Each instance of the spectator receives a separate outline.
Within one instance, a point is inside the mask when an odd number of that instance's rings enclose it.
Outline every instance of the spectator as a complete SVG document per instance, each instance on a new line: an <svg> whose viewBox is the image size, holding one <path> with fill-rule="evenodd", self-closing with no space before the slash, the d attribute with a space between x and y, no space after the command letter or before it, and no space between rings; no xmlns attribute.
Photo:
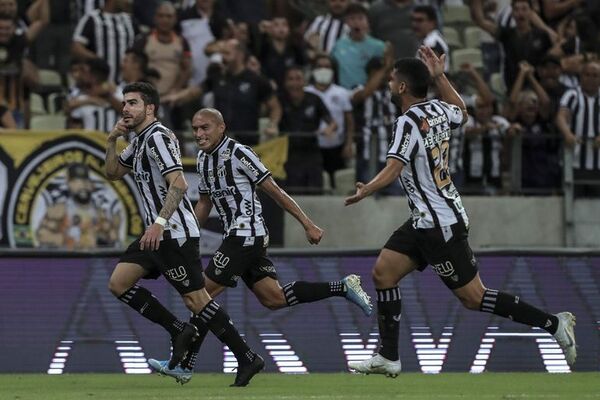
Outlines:
<svg viewBox="0 0 600 400"><path fill-rule="evenodd" d="M64 44L71 42L73 30L73 22L76 18L75 11L72 6L72 1L58 0L43 0L44 7L39 9L49 13L49 24L43 30L41 35L35 42L33 52L35 63L39 68L57 70L65 80L69 68L71 56L70 47ZM33 29L33 23L29 29Z"/></svg>
<svg viewBox="0 0 600 400"><path fill-rule="evenodd" d="M333 83L335 71L333 60L327 54L322 54L315 59L314 66L312 73L313 85L306 86L306 91L318 95L327 108L337 128L333 136L319 135L318 141L322 156L324 169L329 175L332 188L336 188L334 173L338 170L345 168L347 160L352 157L353 145L354 123L352 112L352 106L350 101L351 93L346 89Z"/></svg>
<svg viewBox="0 0 600 400"><path fill-rule="evenodd" d="M138 49L131 48L126 51L121 64L122 79L119 85L119 89L122 90L128 84L136 82L149 82L154 84L160 77L159 71L149 68L149 61L147 55Z"/></svg>
<svg viewBox="0 0 600 400"><path fill-rule="evenodd" d="M323 182L323 163L317 140L317 135L323 135L329 138L334 137L337 127L325 105L321 100L319 96L304 90L305 84L304 75L301 68L293 66L286 71L285 78L284 90L280 95L280 100L283 112L279 128L283 132L290 134L288 156L285 168L287 176L286 189L291 193L316 194L321 193Z"/></svg>
<svg viewBox="0 0 600 400"><path fill-rule="evenodd" d="M352 89L359 85L365 85L367 78L365 67L369 59L383 56L385 46L384 42L369 35L369 23L367 11L361 4L352 3L348 6L345 16L345 21L350 29L349 35L341 38L335 45L332 51L332 55L339 67L339 84L348 89Z"/></svg>
<svg viewBox="0 0 600 400"><path fill-rule="evenodd" d="M559 58L551 56L547 56L537 66L536 70L540 85L549 97L549 115L553 116L557 114L559 108L560 100L567 88L560 80L562 72L561 63Z"/></svg>
<svg viewBox="0 0 600 400"><path fill-rule="evenodd" d="M538 111L541 117L546 120L549 118L551 109L551 101L549 96L534 75L535 68L525 61L521 61L518 66L519 70L516 80L511 90L509 101L509 106L506 114L509 119L514 119L519 109L519 102L520 94L523 90L526 84L536 93L536 99L539 103Z"/></svg>
<svg viewBox="0 0 600 400"><path fill-rule="evenodd" d="M471 9L476 24L499 40L504 50L505 55L504 64L504 79L507 87L511 89L518 74L518 63L525 60L535 67L552 47L552 40L546 31L540 30L532 25L531 20L533 14L531 8L531 0L512 0L512 13L515 20L515 27L502 27L484 17L481 4L481 0L473 0L471 3Z"/></svg>
<svg viewBox="0 0 600 400"><path fill-rule="evenodd" d="M385 166L387 153L393 130L393 125L396 119L398 111L393 101L388 85L388 80L393 67L394 59L392 46L388 43L384 58L372 58L367 64L365 69L368 76L367 84L358 86L354 91L351 98L356 126L355 130L356 152L356 182L368 182ZM370 160L376 163L375 167L370 169Z"/></svg>
<svg viewBox="0 0 600 400"><path fill-rule="evenodd" d="M135 47L142 50L148 56L148 67L158 71L160 76L155 85L161 97L180 90L186 86L191 76L192 65L190 47L186 39L174 31L177 21L176 9L170 2L162 2L156 9L154 20L154 29L148 34L143 36L136 42Z"/></svg>
<svg viewBox="0 0 600 400"><path fill-rule="evenodd" d="M16 0L0 0L0 14L6 14L14 19L18 33L24 33L28 39L29 43L33 43L35 39L48 23L50 18L49 11L49 0L36 0L29 2L25 14L21 18L18 13L18 5Z"/></svg>
<svg viewBox="0 0 600 400"><path fill-rule="evenodd" d="M420 42L420 45L424 45L431 48L439 56L446 53L445 67L445 71L448 72L450 68L450 59L449 48L438 28L438 24L436 10L431 6L417 6L412 10L411 21L412 29L415 35Z"/></svg>
<svg viewBox="0 0 600 400"><path fill-rule="evenodd" d="M314 51L321 52L330 53L338 40L349 33L349 28L344 22L344 16L350 0L327 0L328 9L328 13L315 17L308 27L304 35L306 41Z"/></svg>
<svg viewBox="0 0 600 400"><path fill-rule="evenodd" d="M567 90L561 99L559 111L556 120L557 127L563 136L566 145L574 149L574 174L576 179L598 179L600 175L600 151L598 147L600 143L600 120L599 116L600 92L600 63L596 61L588 61L583 65L580 76L580 83L577 88ZM584 187L581 194L598 194L596 190Z"/></svg>
<svg viewBox="0 0 600 400"><path fill-rule="evenodd" d="M479 191L494 194L502 185L501 175L503 142L506 134L511 124L503 117L494 114L494 105L490 102L486 102L478 95L472 115L464 126L465 141L464 164L466 184Z"/></svg>
<svg viewBox="0 0 600 400"><path fill-rule="evenodd" d="M75 0L76 5L77 17L78 20L82 18L87 14L91 13L96 10L104 7L106 0ZM64 0L58 0L61 1L66 1Z"/></svg>
<svg viewBox="0 0 600 400"><path fill-rule="evenodd" d="M558 189L560 185L560 170L559 153L560 143L559 138L555 136L551 124L540 114L541 109L537 94L530 90L520 92L517 104L516 128L510 130L508 134L522 134L521 179L523 189Z"/></svg>
<svg viewBox="0 0 600 400"><path fill-rule="evenodd" d="M70 69L70 74L73 84L68 90L67 100L72 99L80 95L82 92L86 91L89 86L89 65L86 60L78 59L72 59Z"/></svg>
<svg viewBox="0 0 600 400"><path fill-rule="evenodd" d="M416 54L418 47L418 41L411 29L411 15L413 4L413 0L376 0L369 9L369 22L372 29L373 36L384 41L388 41L392 43L396 57L401 58L408 57L412 57Z"/></svg>
<svg viewBox="0 0 600 400"><path fill-rule="evenodd" d="M259 58L262 65L262 70L265 76L273 80L278 88L282 87L286 69L294 65L303 66L307 63L307 58L305 49L302 45L291 42L290 31L288 21L282 17L276 17L269 21L263 21L260 28L265 32L267 36L263 43Z"/></svg>
<svg viewBox="0 0 600 400"><path fill-rule="evenodd" d="M179 16L179 23L182 36L187 40L190 45L193 69L190 84L195 85L199 85L206 77L206 72L209 62L208 58L205 53L205 47L216 39L222 39L224 31L228 24L225 18L215 10L215 0L196 0L195 5L184 10Z"/></svg>
<svg viewBox="0 0 600 400"><path fill-rule="evenodd" d="M125 12L128 0L106 0L103 8L95 10L85 15L79 20L73 36L72 55L79 58L88 59L100 58L108 63L110 68L109 80L114 83L120 81L120 67L125 51L133 45L136 32L136 27L133 23L131 16Z"/></svg>
<svg viewBox="0 0 600 400"><path fill-rule="evenodd" d="M546 22L552 27L556 27L563 18L567 16L572 12L583 6L586 0L540 0L541 6L541 15Z"/></svg>
<svg viewBox="0 0 600 400"><path fill-rule="evenodd" d="M223 43L222 56L225 69L215 69L216 75L208 80L201 86L193 86L164 97L162 102L172 105L180 104L188 102L199 97L204 93L212 92L214 97L214 105L223 115L229 132L233 134L237 133L243 136L238 138L243 144L252 145L258 143L258 122L261 106L265 105L269 113L269 123L265 132L271 136L277 135L279 122L281 118L281 107L268 80L247 69L245 63L247 52L236 39L231 39Z"/></svg>
<svg viewBox="0 0 600 400"><path fill-rule="evenodd" d="M98 59L91 59L87 61L89 72L89 79L87 87L77 96L68 101L66 107L66 112L69 116L67 122L67 128L109 132L113 129L118 119L121 108L122 93L113 83L109 81L110 72L110 68L105 61Z"/></svg>
<svg viewBox="0 0 600 400"><path fill-rule="evenodd" d="M4 105L0 105L0 130L5 129L17 129L17 125L10 110L5 106Z"/></svg>
<svg viewBox="0 0 600 400"><path fill-rule="evenodd" d="M4 58L0 58L0 103L7 107L13 115L14 120L19 128L24 128L26 124L25 117L25 100L24 96L25 82L23 70L23 66L25 54L28 47L28 41L25 34L17 31L14 18L6 14L0 14L0 53L4 54Z"/></svg>
<svg viewBox="0 0 600 400"><path fill-rule="evenodd" d="M252 24L257 24L261 21L268 19L267 10L267 0L246 0L242 1L236 0L219 0L219 4L225 16L234 21Z"/></svg>

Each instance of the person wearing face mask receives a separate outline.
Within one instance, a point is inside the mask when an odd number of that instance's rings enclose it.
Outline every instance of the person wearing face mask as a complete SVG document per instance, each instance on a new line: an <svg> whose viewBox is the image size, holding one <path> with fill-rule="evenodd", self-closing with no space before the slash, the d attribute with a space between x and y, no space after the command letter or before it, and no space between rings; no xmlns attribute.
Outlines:
<svg viewBox="0 0 600 400"><path fill-rule="evenodd" d="M336 188L334 176L335 171L345 168L346 160L351 159L353 152L352 141L354 129L354 121L352 115L352 106L350 102L351 93L346 89L334 83L334 66L333 61L328 55L322 54L315 59L312 75L314 84L308 86L304 89L319 96L329 111L337 126L335 133L331 136L319 135L318 139L323 159L323 168L329 174L332 187Z"/></svg>

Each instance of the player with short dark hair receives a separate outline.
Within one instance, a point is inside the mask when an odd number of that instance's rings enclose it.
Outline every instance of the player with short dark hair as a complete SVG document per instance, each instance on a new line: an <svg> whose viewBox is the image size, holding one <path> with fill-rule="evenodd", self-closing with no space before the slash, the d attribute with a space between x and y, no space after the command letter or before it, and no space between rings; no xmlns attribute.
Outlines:
<svg viewBox="0 0 600 400"><path fill-rule="evenodd" d="M240 336L227 314L207 293L199 253L199 241L200 231L194 210L186 192L188 186L183 173L179 144L174 134L155 118L160 99L157 90L148 83L136 82L125 87L122 116L108 137L106 156L106 174L109 179L116 180L133 171L144 207L146 231L141 238L133 242L121 257L110 278L109 289L119 299L153 322L159 324L171 334L173 353L169 362L173 368L186 356L189 347L198 336L198 331L211 331L232 350L238 361L239 369L233 386L245 386L255 374L264 368L264 360L251 350ZM181 322L146 289L136 283L141 279L157 279L162 274L181 295L185 304L193 313L189 323ZM137 135L119 156L116 152L116 138L127 135L131 130Z"/></svg>
<svg viewBox="0 0 600 400"><path fill-rule="evenodd" d="M360 285L360 278L353 274L338 281L328 282L313 282L295 281L280 287L274 265L267 255L269 241L268 230L262 215L262 206L256 194L258 188L266 192L281 207L297 219L304 229L309 243L319 244L324 231L313 223L293 199L275 183L270 172L251 149L225 135L225 121L217 109L205 108L198 111L192 119L192 127L199 150L197 161L200 198L195 208L200 226L204 225L213 206L217 209L224 226L224 239L205 271L206 289L211 296L216 296L228 287L235 287L240 277L264 306L272 310L325 299L336 296L343 297L359 306L369 316L372 311L371 301ZM149 360L149 365L160 373L174 377L180 383L187 383L191 378L197 354L206 331L200 331L200 339L195 342L189 356L176 368L169 368L166 361Z"/></svg>
<svg viewBox="0 0 600 400"><path fill-rule="evenodd" d="M440 59L429 47L420 47L419 54L422 59L401 59L396 64L390 80L390 90L399 97L403 114L396 120L393 139L389 148L386 167L367 184L356 182L356 195L346 198L345 205L351 205L385 187L398 177L407 195L412 217L392 234L379 255L373 270L373 279L376 286L380 341L378 353L372 358L359 362L350 362L348 367L359 372L397 376L402 369L398 354L399 323L401 314L401 297L398 282L414 270L422 271L430 264L446 285L459 299L466 308L490 313L545 330L553 335L565 353L567 363L572 366L576 358L574 329L575 317L570 313L549 314L526 303L516 296L501 291L485 288L479 276L476 259L468 243L469 221L459 194L451 180L448 167L448 154L451 131L466 123L468 117L465 104L443 73L445 54ZM426 84L433 80L442 100L426 100Z"/></svg>

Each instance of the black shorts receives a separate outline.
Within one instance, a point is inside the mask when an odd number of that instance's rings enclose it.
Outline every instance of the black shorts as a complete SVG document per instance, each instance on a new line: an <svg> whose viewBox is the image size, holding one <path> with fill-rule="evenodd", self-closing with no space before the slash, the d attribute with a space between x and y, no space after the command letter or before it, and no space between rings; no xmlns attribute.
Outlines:
<svg viewBox="0 0 600 400"><path fill-rule="evenodd" d="M205 273L208 278L221 285L229 287L236 287L240 276L247 286L251 289L255 283L266 277L277 279L276 271L272 261L267 258L266 250L268 246L268 236L264 237L241 237L231 236L225 238L219 248L210 261Z"/></svg>
<svg viewBox="0 0 600 400"><path fill-rule="evenodd" d="M468 243L468 230L462 221L450 226L442 228L438 227L429 229L415 229L410 219L396 230L388 240L384 247L408 256L417 263L419 271L423 271L429 264L440 277L448 288L455 289L462 287L471 281L478 272L477 261Z"/></svg>
<svg viewBox="0 0 600 400"><path fill-rule="evenodd" d="M160 242L159 249L155 251L147 250L140 250L140 238L134 241L120 258L120 262L134 263L140 265L149 272L143 279L156 279L162 274L181 295L204 288L205 284L199 249L199 238L189 238L180 246L177 239L165 239Z"/></svg>

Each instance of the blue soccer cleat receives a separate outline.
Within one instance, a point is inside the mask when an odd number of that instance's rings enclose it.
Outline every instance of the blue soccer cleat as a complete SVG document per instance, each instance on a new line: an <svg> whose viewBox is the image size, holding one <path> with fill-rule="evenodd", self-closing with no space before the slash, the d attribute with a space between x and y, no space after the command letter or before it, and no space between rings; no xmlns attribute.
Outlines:
<svg viewBox="0 0 600 400"><path fill-rule="evenodd" d="M183 368L178 365L174 369L169 369L168 366L169 361L167 360L161 361L153 359L148 359L148 363L151 368L155 371L161 375L173 377L176 381L182 385L186 384L191 380L192 376L192 370Z"/></svg>
<svg viewBox="0 0 600 400"><path fill-rule="evenodd" d="M360 277L356 275L352 274L347 276L341 280L344 285L346 289L346 298L361 308L366 315L369 316L373 313L373 307L371 303L370 298L363 289L361 285Z"/></svg>

